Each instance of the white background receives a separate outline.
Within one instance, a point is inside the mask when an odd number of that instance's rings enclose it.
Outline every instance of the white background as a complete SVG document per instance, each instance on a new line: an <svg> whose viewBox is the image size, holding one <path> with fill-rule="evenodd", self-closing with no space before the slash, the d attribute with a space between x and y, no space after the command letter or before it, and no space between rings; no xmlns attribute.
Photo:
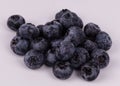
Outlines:
<svg viewBox="0 0 120 86"><path fill-rule="evenodd" d="M120 86L120 0L0 0L0 86ZM83 20L84 24L88 23L89 22L93 22L97 24L101 27L101 29L109 33L111 37L113 42L113 46L112 47L108 52L111 58L109 66L106 68L101 70L101 72L99 76L96 80L92 82L88 82L83 80L78 77L77 76L75 72L74 73L70 79L66 80L62 80L56 79L52 73L52 69L44 66L41 69L37 70L32 70L28 69L24 64L23 59L24 58L14 54L11 50L9 45L11 40L15 35L15 32L11 30L7 27L6 22L8 17L14 14L19 14L25 17L26 21L29 22L33 23L36 25L41 24L45 24L45 22L50 21L54 19L55 14L63 8L67 8L77 13Z"/></svg>

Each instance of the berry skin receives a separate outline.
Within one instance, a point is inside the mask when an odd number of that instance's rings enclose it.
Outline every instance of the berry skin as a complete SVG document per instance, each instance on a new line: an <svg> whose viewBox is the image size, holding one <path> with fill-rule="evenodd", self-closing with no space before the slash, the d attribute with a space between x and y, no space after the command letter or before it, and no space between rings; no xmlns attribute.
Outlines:
<svg viewBox="0 0 120 86"><path fill-rule="evenodd" d="M57 59L55 53L55 51L51 49L52 50L48 50L46 60L45 64L49 67L55 66L53 65L56 63Z"/></svg>
<svg viewBox="0 0 120 86"><path fill-rule="evenodd" d="M28 39L32 39L39 36L39 32L38 28L34 27L36 26L30 23L25 23L27 24L23 24L19 29L19 30L18 34L22 37Z"/></svg>
<svg viewBox="0 0 120 86"><path fill-rule="evenodd" d="M45 38L38 37L38 38L33 39L31 43L32 48L35 50L37 50L41 52L44 52L48 49L49 45L47 41L48 40L43 39Z"/></svg>
<svg viewBox="0 0 120 86"><path fill-rule="evenodd" d="M67 9L63 9L55 15L55 19L60 19L62 15L66 13L66 12L70 12L71 11Z"/></svg>
<svg viewBox="0 0 120 86"><path fill-rule="evenodd" d="M51 21L53 22L50 22L43 26L43 36L48 39L51 40L58 38L60 38L62 34L62 27L60 23L56 21Z"/></svg>
<svg viewBox="0 0 120 86"><path fill-rule="evenodd" d="M54 49L61 47L60 46L61 41L62 43L62 39L58 39L60 40L55 40L51 42L51 47Z"/></svg>
<svg viewBox="0 0 120 86"><path fill-rule="evenodd" d="M97 44L100 49L109 50L110 49L112 45L112 41L109 35L105 32L100 32L96 37L96 42Z"/></svg>
<svg viewBox="0 0 120 86"><path fill-rule="evenodd" d="M73 55L75 51L75 46L73 45L74 44L68 41L62 41L59 48L56 49L56 53L57 59L64 61L69 60Z"/></svg>
<svg viewBox="0 0 120 86"><path fill-rule="evenodd" d="M87 81L91 81L95 80L98 76L100 72L99 66L95 63L91 62L89 62L87 63L81 67L80 71L80 75L83 79Z"/></svg>
<svg viewBox="0 0 120 86"><path fill-rule="evenodd" d="M83 45L85 49L89 51L90 52L91 52L95 49L97 48L97 44L94 42L90 40L86 40Z"/></svg>
<svg viewBox="0 0 120 86"><path fill-rule="evenodd" d="M92 58L93 62L97 62L100 68L105 68L109 63L109 59L110 61L109 56L106 51L105 51L101 49L95 49L91 54L91 56L93 59Z"/></svg>
<svg viewBox="0 0 120 86"><path fill-rule="evenodd" d="M12 50L14 50L12 51L18 55L25 55L26 53L29 49L30 44L28 40L21 38L23 37L15 36L12 40L10 45Z"/></svg>
<svg viewBox="0 0 120 86"><path fill-rule="evenodd" d="M69 62L65 62L61 61L63 62L58 62L54 65L53 70L54 75L59 79L64 80L70 78L71 74L72 76L73 69L71 67Z"/></svg>
<svg viewBox="0 0 120 86"><path fill-rule="evenodd" d="M18 15L13 15L8 18L7 23L8 27L12 30L17 31L21 25L25 23L25 20L22 16Z"/></svg>
<svg viewBox="0 0 120 86"><path fill-rule="evenodd" d="M55 20L48 22L44 25L58 25L59 27L63 27L62 26L59 20Z"/></svg>
<svg viewBox="0 0 120 86"><path fill-rule="evenodd" d="M37 69L41 67L43 65L45 58L43 54L44 53L39 52L35 50L31 50L27 52L24 58L24 61L27 67L31 69Z"/></svg>
<svg viewBox="0 0 120 86"><path fill-rule="evenodd" d="M39 36L43 36L43 26L45 25L38 25L37 27L39 31Z"/></svg>
<svg viewBox="0 0 120 86"><path fill-rule="evenodd" d="M85 64L90 58L89 54L87 50L83 48L77 48L73 56L70 60L71 66L75 69L79 69L81 65Z"/></svg>
<svg viewBox="0 0 120 86"><path fill-rule="evenodd" d="M60 22L64 27L65 29L66 27L66 29L71 27L72 26L79 26L82 30L83 26L83 22L82 21L75 13L71 12L67 11L69 12L66 12L61 16L59 20Z"/></svg>
<svg viewBox="0 0 120 86"><path fill-rule="evenodd" d="M81 28L73 26L74 27L69 28L68 34L65 39L66 41L70 41L76 46L77 46L83 43L84 42L86 37L84 33L81 29Z"/></svg>
<svg viewBox="0 0 120 86"><path fill-rule="evenodd" d="M86 36L94 40L97 34L101 31L98 25L97 25L93 23L90 23L86 24L84 28L84 33L85 31Z"/></svg>

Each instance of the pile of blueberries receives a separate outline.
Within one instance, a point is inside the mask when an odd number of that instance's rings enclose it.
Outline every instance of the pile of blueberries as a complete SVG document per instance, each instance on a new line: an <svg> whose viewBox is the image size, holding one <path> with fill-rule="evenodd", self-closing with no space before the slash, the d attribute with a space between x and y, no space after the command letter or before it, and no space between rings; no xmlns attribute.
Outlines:
<svg viewBox="0 0 120 86"><path fill-rule="evenodd" d="M82 77L85 80L90 81L95 80L98 76L100 72L100 69L102 69L106 67L109 63L109 56L107 52L106 51L110 49L112 44L111 38L110 37L106 32L102 31L101 30L99 26L93 23L89 23L84 26L82 21L80 17L75 13L67 9L63 9L55 15L55 19L52 21L48 22L44 25L40 25L36 26L34 24L30 23L25 23L25 19L21 16L19 15L12 15L12 16L8 18L7 24L9 28L15 31L16 31L16 35L12 40L10 46L12 50L15 54L23 56L24 54L24 62L27 67L31 69L37 69L41 67L44 64L49 67L51 67L54 75L58 78L64 80L70 78L74 70L78 72L78 76Z"/></svg>

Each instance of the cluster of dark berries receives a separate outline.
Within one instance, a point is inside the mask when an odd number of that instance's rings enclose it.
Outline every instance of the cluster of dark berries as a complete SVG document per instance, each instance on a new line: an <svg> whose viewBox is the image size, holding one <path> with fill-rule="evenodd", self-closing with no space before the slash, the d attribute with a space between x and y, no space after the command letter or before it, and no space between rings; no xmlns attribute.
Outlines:
<svg viewBox="0 0 120 86"><path fill-rule="evenodd" d="M112 42L110 37L106 32L102 31L101 30L99 26L93 23L89 23L84 26L82 21L81 18L76 15L76 13L72 12L68 9L64 9L62 10L56 14L55 19L55 20L49 22L44 25L40 25L36 26L33 24L29 23L25 23L25 19L22 16L18 15L14 15L10 17L9 18L7 22L8 27L13 30L17 32L15 37L12 40L10 45L13 52L17 54L22 56L25 55L24 58L24 62L27 67L31 69L37 69L41 67L44 64L49 67L52 67L53 73L57 78L62 79L67 79L72 75L73 71L74 70L78 71L78 75L84 79L84 80L91 81L96 79L100 72L100 69L105 68L109 63L109 56L106 51L110 49Z"/></svg>

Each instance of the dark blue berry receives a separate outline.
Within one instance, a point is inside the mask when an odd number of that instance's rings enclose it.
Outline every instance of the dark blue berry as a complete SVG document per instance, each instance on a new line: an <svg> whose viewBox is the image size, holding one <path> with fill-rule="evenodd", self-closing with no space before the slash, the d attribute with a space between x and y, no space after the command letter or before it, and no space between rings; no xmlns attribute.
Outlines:
<svg viewBox="0 0 120 86"><path fill-rule="evenodd" d="M69 62L57 62L54 66L53 68L53 72L56 77L63 80L70 78L71 74L72 76L73 69L71 67Z"/></svg>
<svg viewBox="0 0 120 86"><path fill-rule="evenodd" d="M66 13L66 12L70 12L71 11L67 9L63 9L55 15L55 19L60 19L62 15Z"/></svg>
<svg viewBox="0 0 120 86"><path fill-rule="evenodd" d="M55 62L56 64L57 59L55 53L55 51L51 49L52 50L48 50L46 60L45 64L50 67L54 66Z"/></svg>
<svg viewBox="0 0 120 86"><path fill-rule="evenodd" d="M39 32L38 28L34 27L36 26L30 23L25 23L27 24L23 24L19 29L19 32L18 32L21 37L29 39L32 39L39 36Z"/></svg>
<svg viewBox="0 0 120 86"><path fill-rule="evenodd" d="M39 36L43 36L43 26L45 25L38 25L37 27L39 31Z"/></svg>
<svg viewBox="0 0 120 86"><path fill-rule="evenodd" d="M101 49L95 49L91 54L91 55L93 62L97 62L98 63L100 68L105 68L109 63L109 59L110 61L109 56L106 51L105 51Z"/></svg>
<svg viewBox="0 0 120 86"><path fill-rule="evenodd" d="M112 41L109 35L105 32L100 32L96 37L96 42L97 44L100 49L109 50L110 49L112 45Z"/></svg>
<svg viewBox="0 0 120 86"><path fill-rule="evenodd" d="M49 46L49 44L47 40L43 38L39 37L36 38L31 41L31 45L34 50L37 50L41 52L46 52L44 51L48 50Z"/></svg>
<svg viewBox="0 0 120 86"><path fill-rule="evenodd" d="M74 44L68 41L62 41L59 48L57 48L56 53L56 55L59 60L64 60L62 61L69 60L73 55L75 50L75 46L73 45Z"/></svg>
<svg viewBox="0 0 120 86"><path fill-rule="evenodd" d="M13 15L9 17L7 21L7 24L9 28L15 31L17 31L21 25L25 23L25 19L21 16L19 15Z"/></svg>
<svg viewBox="0 0 120 86"><path fill-rule="evenodd" d="M93 23L89 23L85 25L84 30L85 33L87 37L93 40L95 39L97 34L101 31L98 25L97 25Z"/></svg>
<svg viewBox="0 0 120 86"><path fill-rule="evenodd" d="M87 81L91 81L95 80L98 76L100 72L99 66L95 63L91 62L89 62L87 63L81 67L80 71L80 75L83 79Z"/></svg>
<svg viewBox="0 0 120 86"><path fill-rule="evenodd" d="M76 69L79 69L81 65L85 64L88 60L89 62L90 57L88 51L86 49L82 48L77 48L73 56L70 60L71 66Z"/></svg>
<svg viewBox="0 0 120 86"><path fill-rule="evenodd" d="M48 22L44 25L58 25L59 27L63 27L62 26L59 20L55 20Z"/></svg>
<svg viewBox="0 0 120 86"><path fill-rule="evenodd" d="M89 51L90 52L91 52L95 49L97 48L97 44L94 42L90 40L86 40L83 45L85 49Z"/></svg>
<svg viewBox="0 0 120 86"><path fill-rule="evenodd" d="M60 43L62 42L62 39L57 39L59 40L55 40L51 42L51 47L55 49L60 47Z"/></svg>
<svg viewBox="0 0 120 86"><path fill-rule="evenodd" d="M68 12L66 12L61 16L59 20L60 22L66 29L71 27L72 26L80 26L78 27L83 28L83 22L82 21L75 13L67 11Z"/></svg>
<svg viewBox="0 0 120 86"><path fill-rule="evenodd" d="M86 37L84 33L81 29L81 28L73 26L74 27L69 28L69 30L67 34L68 34L65 38L66 41L70 41L71 42L76 46L80 45L81 44L85 41Z"/></svg>
<svg viewBox="0 0 120 86"><path fill-rule="evenodd" d="M34 50L31 50L27 52L24 58L24 61L27 67L31 69L36 69L40 68L43 64L45 59L44 54L38 51Z"/></svg>
<svg viewBox="0 0 120 86"><path fill-rule="evenodd" d="M23 37L15 36L12 40L10 45L12 50L14 50L12 51L18 55L25 55L27 51L28 51L30 46L30 42L28 40L21 38Z"/></svg>
<svg viewBox="0 0 120 86"><path fill-rule="evenodd" d="M58 27L62 29L61 30L60 33L61 31L61 36L63 36L65 34L66 30L67 29L64 29L62 24L61 24L59 20L54 20L50 22L45 23L47 24L45 25L55 25L60 26Z"/></svg>
<svg viewBox="0 0 120 86"><path fill-rule="evenodd" d="M50 22L43 26L43 36L48 39L51 40L58 38L60 38L62 34L62 27L60 23L56 21L51 21L53 22Z"/></svg>

